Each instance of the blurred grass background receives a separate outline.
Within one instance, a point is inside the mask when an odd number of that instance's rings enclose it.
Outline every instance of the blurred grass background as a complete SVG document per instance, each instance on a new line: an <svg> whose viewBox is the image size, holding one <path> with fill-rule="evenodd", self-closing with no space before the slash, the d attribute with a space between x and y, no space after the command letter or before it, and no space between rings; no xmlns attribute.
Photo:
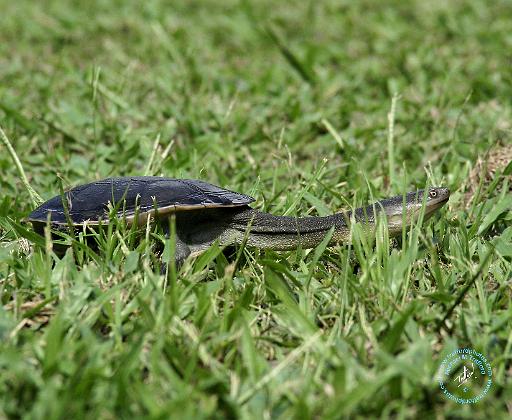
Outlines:
<svg viewBox="0 0 512 420"><path fill-rule="evenodd" d="M475 185L471 171L477 159L497 144L511 147L512 47L512 4L507 1L233 1L44 1L0 1L0 124L12 142L33 188L46 199L58 194L59 176L66 187L110 176L150 174L201 179L257 197L256 207L280 214L324 214L430 184L450 186L451 203L433 223L392 248L387 241L367 245L362 241L328 250L276 253L248 250L236 265L217 250L185 265L177 278L165 279L151 268L147 241L133 245L120 227L97 253L87 250L60 258L40 247L33 248L11 228L34 207L8 152L0 147L0 416L61 417L175 416L310 417L338 418L343 416L504 418L511 415L511 296L512 202L509 179L498 174L490 184ZM464 345L486 354L493 366L495 384L483 402L473 406L460 406L441 397L435 373L443 356Z"/></svg>

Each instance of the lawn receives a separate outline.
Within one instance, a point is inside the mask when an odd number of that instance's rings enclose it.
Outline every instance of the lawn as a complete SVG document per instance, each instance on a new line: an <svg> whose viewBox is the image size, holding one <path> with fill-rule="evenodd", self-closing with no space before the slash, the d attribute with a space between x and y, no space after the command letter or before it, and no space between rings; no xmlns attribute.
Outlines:
<svg viewBox="0 0 512 420"><path fill-rule="evenodd" d="M354 1L185 0L175 1L0 1L0 125L5 135L0 145L0 417L55 418L208 418L503 418L512 416L512 205L510 153L512 146L512 4L507 1L378 0ZM37 239L23 219L39 203L70 187L106 177L145 174L199 179L256 197L255 207L280 215L324 215L430 185L450 187L451 200L433 219L394 240L387 240L384 228L376 238L366 238L355 231L351 243L306 250L276 252L242 248L222 250L217 246L166 275L160 275L158 247L167 259L170 242L154 227L137 233L116 222L100 235L96 250L77 237L64 256L56 254L49 236ZM437 379L442 361L458 348L471 348L484 355L492 367L492 387L478 404L459 404L444 396ZM494 150L505 151L504 165L496 165Z"/></svg>

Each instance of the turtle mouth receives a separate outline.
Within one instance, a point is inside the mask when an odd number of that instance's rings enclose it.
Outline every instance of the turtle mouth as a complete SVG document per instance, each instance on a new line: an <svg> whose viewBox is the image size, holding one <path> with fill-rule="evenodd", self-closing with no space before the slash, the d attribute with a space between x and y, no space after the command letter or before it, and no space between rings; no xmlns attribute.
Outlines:
<svg viewBox="0 0 512 420"><path fill-rule="evenodd" d="M442 207L447 203L449 199L447 198L440 200L430 204L426 207L425 213L429 213L433 212Z"/></svg>

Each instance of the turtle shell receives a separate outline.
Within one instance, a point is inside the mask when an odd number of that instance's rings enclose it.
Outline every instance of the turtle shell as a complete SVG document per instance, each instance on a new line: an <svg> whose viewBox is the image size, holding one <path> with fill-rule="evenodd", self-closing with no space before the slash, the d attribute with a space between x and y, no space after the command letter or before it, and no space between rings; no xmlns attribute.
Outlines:
<svg viewBox="0 0 512 420"><path fill-rule="evenodd" d="M73 224L78 225L85 223L95 225L108 222L108 215L111 208L116 208L118 216L126 218L128 222L132 222L136 213L143 219L157 212L159 216L173 212L204 208L244 206L254 201L252 197L225 189L199 180L142 176L140 177L119 177L106 179L75 187L65 193L70 218ZM32 222L46 222L50 213L51 224L67 224L64 208L62 202L62 197L58 195L44 203L32 212L27 219Z"/></svg>

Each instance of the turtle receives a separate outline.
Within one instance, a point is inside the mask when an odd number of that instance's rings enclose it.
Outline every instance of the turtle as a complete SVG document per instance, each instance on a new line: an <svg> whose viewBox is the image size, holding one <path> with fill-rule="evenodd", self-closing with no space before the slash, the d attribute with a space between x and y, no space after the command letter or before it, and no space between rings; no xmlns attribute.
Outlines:
<svg viewBox="0 0 512 420"><path fill-rule="evenodd" d="M77 227L105 225L109 223L109 215L113 210L129 224L142 224L148 217L160 221L169 236L169 223L165 223L171 214L175 216L175 260L179 265L190 255L196 255L206 250L217 240L221 245L242 244L263 249L286 250L316 247L333 228L330 244L349 241L352 222L363 222L370 233L375 231L376 221L380 213L385 215L391 236L401 234L404 222L408 226L416 219L424 204L424 221L447 202L450 195L449 189L444 187L434 187L388 198L358 209L321 217L314 216L304 217L279 216L257 210L249 205L255 201L253 197L223 188L200 180L147 176L110 177L109 178L77 186L64 193L65 207L62 196L58 195L47 201L30 213L27 219L32 223L35 231L41 233L49 220L51 227L58 229L70 225Z"/></svg>

